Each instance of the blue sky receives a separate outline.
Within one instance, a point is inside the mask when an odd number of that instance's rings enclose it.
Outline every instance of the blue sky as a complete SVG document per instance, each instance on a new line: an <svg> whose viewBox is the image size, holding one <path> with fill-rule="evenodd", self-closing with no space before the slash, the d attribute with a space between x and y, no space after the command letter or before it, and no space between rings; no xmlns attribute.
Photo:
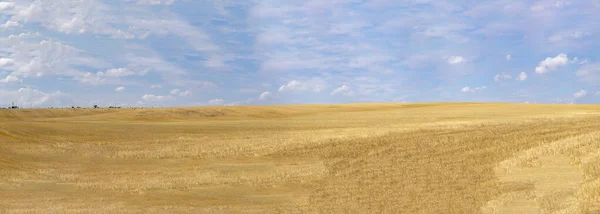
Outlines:
<svg viewBox="0 0 600 214"><path fill-rule="evenodd" d="M88 0L73 1L13 0L0 3L0 105L5 106L13 102L23 107L75 106L173 106L380 102L463 102L574 103L600 103L600 23L600 1L524 1L368 0L248 1L208 0Z"/></svg>

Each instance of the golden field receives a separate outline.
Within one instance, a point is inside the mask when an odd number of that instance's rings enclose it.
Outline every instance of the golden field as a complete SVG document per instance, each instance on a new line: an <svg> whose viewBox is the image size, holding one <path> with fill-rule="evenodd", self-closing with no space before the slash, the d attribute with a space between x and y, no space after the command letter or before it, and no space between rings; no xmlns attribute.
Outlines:
<svg viewBox="0 0 600 214"><path fill-rule="evenodd" d="M600 213L600 105L557 105L490 103L449 103L375 104L211 107L140 109L0 109L0 213Z"/></svg>

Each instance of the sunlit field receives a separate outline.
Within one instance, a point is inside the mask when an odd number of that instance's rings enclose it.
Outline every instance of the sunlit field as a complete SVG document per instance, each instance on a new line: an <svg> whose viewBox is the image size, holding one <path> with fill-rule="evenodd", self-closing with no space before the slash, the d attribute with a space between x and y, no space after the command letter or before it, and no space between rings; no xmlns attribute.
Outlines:
<svg viewBox="0 0 600 214"><path fill-rule="evenodd" d="M0 213L96 212L105 213L475 213L600 213L600 105L560 105L481 103L423 103L419 104L374 104L208 107L151 109L0 109Z"/></svg>

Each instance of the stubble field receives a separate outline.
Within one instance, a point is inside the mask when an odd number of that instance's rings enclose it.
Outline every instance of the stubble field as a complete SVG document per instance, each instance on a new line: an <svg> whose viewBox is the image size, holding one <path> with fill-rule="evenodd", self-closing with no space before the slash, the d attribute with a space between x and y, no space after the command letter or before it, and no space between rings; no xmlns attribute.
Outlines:
<svg viewBox="0 0 600 214"><path fill-rule="evenodd" d="M554 105L487 103L422 103L418 104L370 104L176 108L164 109L0 109L0 213L63 213L67 212L132 213L600 213L600 105Z"/></svg>

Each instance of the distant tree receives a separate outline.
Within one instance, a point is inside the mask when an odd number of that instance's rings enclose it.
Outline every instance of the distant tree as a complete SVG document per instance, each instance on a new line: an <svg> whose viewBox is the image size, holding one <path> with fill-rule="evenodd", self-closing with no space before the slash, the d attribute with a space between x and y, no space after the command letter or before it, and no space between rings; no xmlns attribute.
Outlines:
<svg viewBox="0 0 600 214"><path fill-rule="evenodd" d="M92 107L97 108L98 108L98 105L95 105Z"/></svg>

